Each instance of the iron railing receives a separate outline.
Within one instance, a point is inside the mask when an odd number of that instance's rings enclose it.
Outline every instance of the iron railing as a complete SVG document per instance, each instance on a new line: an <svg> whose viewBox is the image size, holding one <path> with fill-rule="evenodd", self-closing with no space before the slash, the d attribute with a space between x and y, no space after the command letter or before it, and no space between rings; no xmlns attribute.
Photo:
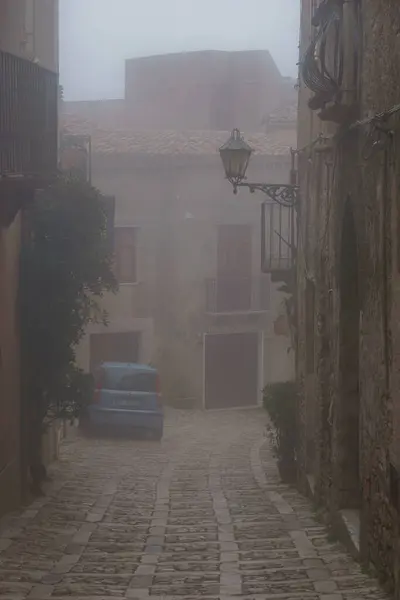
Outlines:
<svg viewBox="0 0 400 600"><path fill-rule="evenodd" d="M296 210L295 207L287 206L266 200L262 205L261 242L261 253L262 273L277 273L293 270L296 256L297 242Z"/></svg>
<svg viewBox="0 0 400 600"><path fill-rule="evenodd" d="M307 49L300 66L301 75L305 85L325 102L329 101L340 92L343 78L343 45L342 32L343 20L342 7L332 0L324 0L320 5L313 20L313 24L317 29L313 40Z"/></svg>
<svg viewBox="0 0 400 600"><path fill-rule="evenodd" d="M0 50L0 176L15 175L30 177L41 177L54 176L57 171L58 125L58 75L34 63L6 52Z"/></svg>
<svg viewBox="0 0 400 600"><path fill-rule="evenodd" d="M91 136L85 135L70 134L62 133L60 137L60 168L62 172L86 182L91 183Z"/></svg>
<svg viewBox="0 0 400 600"><path fill-rule="evenodd" d="M235 277L226 277L225 276L206 280L206 312L213 314L219 314L239 312L262 312L269 309L270 301L270 281L268 277L251 278Z"/></svg>

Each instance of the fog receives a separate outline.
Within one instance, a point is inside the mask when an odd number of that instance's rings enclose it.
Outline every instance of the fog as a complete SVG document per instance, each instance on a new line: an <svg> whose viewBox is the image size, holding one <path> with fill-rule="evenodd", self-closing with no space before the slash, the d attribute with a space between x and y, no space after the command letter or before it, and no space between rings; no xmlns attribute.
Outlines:
<svg viewBox="0 0 400 600"><path fill-rule="evenodd" d="M61 82L64 87L65 98L69 100L81 100L123 97L124 59L146 55L207 49L234 50L266 49L270 51L283 75L296 76L298 56L299 0L113 0L60 0L60 60Z"/></svg>

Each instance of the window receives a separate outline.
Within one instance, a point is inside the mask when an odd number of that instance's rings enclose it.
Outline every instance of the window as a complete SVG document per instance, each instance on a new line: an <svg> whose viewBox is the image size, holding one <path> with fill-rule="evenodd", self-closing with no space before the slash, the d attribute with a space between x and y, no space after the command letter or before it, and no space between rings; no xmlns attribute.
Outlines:
<svg viewBox="0 0 400 600"><path fill-rule="evenodd" d="M135 283L137 280L137 264L136 250L137 232L136 228L131 228L121 227L115 229L115 266L116 276L120 284L127 283Z"/></svg>
<svg viewBox="0 0 400 600"><path fill-rule="evenodd" d="M157 375L155 372L147 373L142 372L123 376L117 385L117 389L121 391L128 391L148 393L157 393L158 389L157 379Z"/></svg>

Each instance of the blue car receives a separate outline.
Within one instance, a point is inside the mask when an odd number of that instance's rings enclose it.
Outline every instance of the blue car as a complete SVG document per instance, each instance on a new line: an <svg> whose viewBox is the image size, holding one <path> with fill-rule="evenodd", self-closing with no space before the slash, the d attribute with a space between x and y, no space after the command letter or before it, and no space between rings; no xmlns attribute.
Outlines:
<svg viewBox="0 0 400 600"><path fill-rule="evenodd" d="M157 370L147 365L128 363L116 363L109 362L101 364L94 372L95 386L94 397L88 407L87 416L89 427L102 427L141 431L149 435L156 440L161 440L163 436L164 414L160 391L159 378Z"/></svg>

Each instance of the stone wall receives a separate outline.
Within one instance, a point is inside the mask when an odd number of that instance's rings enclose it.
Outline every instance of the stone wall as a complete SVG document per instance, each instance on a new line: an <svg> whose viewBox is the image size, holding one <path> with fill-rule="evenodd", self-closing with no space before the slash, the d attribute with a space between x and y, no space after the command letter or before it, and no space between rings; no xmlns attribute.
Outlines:
<svg viewBox="0 0 400 600"><path fill-rule="evenodd" d="M400 363L398 222L400 178L400 114L392 116L387 123L393 131L392 137L361 125L350 131L323 122L306 107L310 94L302 82L300 90L299 147L307 146L320 134L329 138L299 153L299 172L302 195L300 226L302 245L300 249L298 298L299 310L298 376L303 392L300 408L301 437L300 460L300 483L305 487L307 474L316 477L316 498L328 507L333 520L342 508L359 508L361 519L361 555L367 561L373 562L384 580L395 586L400 597L399 501L400 487L400 408L399 381ZM377 3L372 0L362 0L360 6L360 43L361 55L357 97L358 119L392 108L400 100L400 5L394 0ZM311 35L309 2L303 2L301 48L304 52ZM308 299L306 292L306 280L315 285L315 304L311 308L315 318L312 329L306 318ZM307 355L311 351L314 356L314 368L307 368Z"/></svg>

